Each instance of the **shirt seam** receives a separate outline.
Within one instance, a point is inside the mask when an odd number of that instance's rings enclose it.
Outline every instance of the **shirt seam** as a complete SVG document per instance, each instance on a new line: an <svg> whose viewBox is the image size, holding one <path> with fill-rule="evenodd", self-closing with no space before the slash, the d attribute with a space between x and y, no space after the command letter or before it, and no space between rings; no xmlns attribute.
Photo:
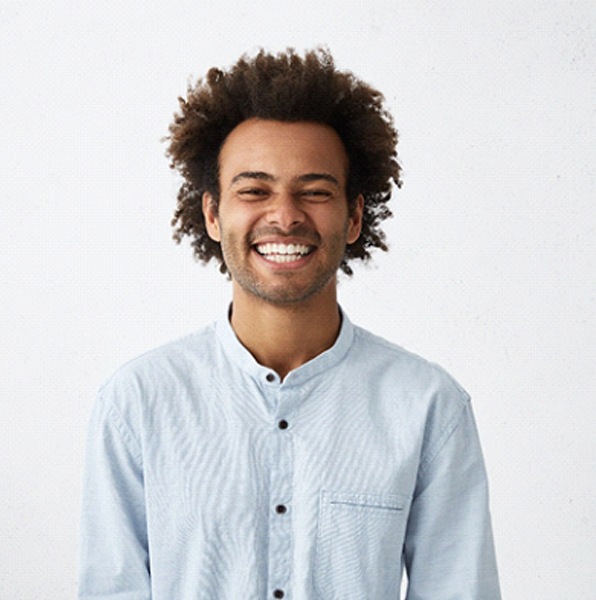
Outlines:
<svg viewBox="0 0 596 600"><path fill-rule="evenodd" d="M424 474L435 460L458 428L462 421L469 402L470 401L469 396L463 398L464 402L459 412L450 420L448 424L443 430L437 441L431 446L428 449L422 457L420 461L420 465L419 470L420 474Z"/></svg>
<svg viewBox="0 0 596 600"><path fill-rule="evenodd" d="M142 464L142 454L139 443L138 443L129 427L126 423L120 411L112 401L109 401L109 408L108 415L113 415L113 422L136 462L140 465Z"/></svg>

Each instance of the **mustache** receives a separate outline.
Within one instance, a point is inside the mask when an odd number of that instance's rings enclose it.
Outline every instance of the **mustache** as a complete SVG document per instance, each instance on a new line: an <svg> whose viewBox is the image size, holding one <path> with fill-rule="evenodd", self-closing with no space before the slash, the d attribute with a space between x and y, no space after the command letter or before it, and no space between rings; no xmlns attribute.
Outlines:
<svg viewBox="0 0 596 600"><path fill-rule="evenodd" d="M260 228L253 231L248 234L247 239L249 245L253 245L258 240L268 236L277 236L281 238L298 237L305 241L311 242L315 245L319 245L321 242L321 236L315 231L304 225L297 225L296 227L291 229L288 231L273 226Z"/></svg>

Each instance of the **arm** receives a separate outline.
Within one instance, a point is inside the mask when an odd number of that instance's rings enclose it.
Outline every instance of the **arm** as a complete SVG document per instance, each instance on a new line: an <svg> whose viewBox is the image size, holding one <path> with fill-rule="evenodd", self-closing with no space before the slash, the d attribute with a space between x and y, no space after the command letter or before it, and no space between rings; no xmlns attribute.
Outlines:
<svg viewBox="0 0 596 600"><path fill-rule="evenodd" d="M500 595L488 505L487 479L475 424L469 399L456 418L422 459L407 529L405 548L405 561L409 580L407 600L500 600Z"/></svg>
<svg viewBox="0 0 596 600"><path fill-rule="evenodd" d="M93 412L89 429L83 495L80 540L79 599L110 600L147 600L151 598L141 452L130 430L117 410L108 399L100 397Z"/></svg>

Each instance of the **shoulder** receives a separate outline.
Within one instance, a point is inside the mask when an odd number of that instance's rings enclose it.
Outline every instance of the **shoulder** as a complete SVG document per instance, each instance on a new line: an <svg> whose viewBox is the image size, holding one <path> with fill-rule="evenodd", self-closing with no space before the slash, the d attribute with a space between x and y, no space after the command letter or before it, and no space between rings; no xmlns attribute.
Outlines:
<svg viewBox="0 0 596 600"><path fill-rule="evenodd" d="M99 390L99 396L109 396L113 397L146 395L156 390L173 391L177 386L184 385L194 374L205 372L208 364L213 355L213 349L215 345L215 324L210 324L204 328L144 353L127 362L120 367L103 382Z"/></svg>
<svg viewBox="0 0 596 600"><path fill-rule="evenodd" d="M374 371L377 376L384 376L401 381L417 388L426 388L443 389L450 392L464 401L469 400L469 395L456 379L441 366L410 351L395 343L391 342L360 327L354 327L354 340L355 358L360 364L362 368Z"/></svg>
<svg viewBox="0 0 596 600"><path fill-rule="evenodd" d="M372 382L367 384L376 397L382 399L391 414L401 415L402 421L417 425L412 428L422 433L425 461L440 448L471 410L470 396L457 380L441 366L405 349L400 346L356 326L351 371L361 373L359 378Z"/></svg>
<svg viewBox="0 0 596 600"><path fill-rule="evenodd" d="M358 373L359 386L367 391L368 397L374 397L376 403L382 403L390 414L399 414L410 423L415 422L425 430L425 435L438 436L453 429L469 408L470 396L454 377L439 365L363 329L356 327L353 347L348 368L350 373Z"/></svg>

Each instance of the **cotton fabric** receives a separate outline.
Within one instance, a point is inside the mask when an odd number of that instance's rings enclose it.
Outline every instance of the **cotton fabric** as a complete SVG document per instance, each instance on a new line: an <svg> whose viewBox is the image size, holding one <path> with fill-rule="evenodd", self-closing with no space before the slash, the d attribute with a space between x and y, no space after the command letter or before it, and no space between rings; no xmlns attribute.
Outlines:
<svg viewBox="0 0 596 600"><path fill-rule="evenodd" d="M189 336L148 353L122 367L102 386L91 418L88 440L81 526L79 599L103 600L225 600L282 598L300 600L398 600L403 571L409 573L407 600L496 600L500 598L489 511L486 474L469 396L444 370L352 324L344 313L340 333L333 347L287 375L282 382L276 373L257 363L236 337L227 317Z"/></svg>

